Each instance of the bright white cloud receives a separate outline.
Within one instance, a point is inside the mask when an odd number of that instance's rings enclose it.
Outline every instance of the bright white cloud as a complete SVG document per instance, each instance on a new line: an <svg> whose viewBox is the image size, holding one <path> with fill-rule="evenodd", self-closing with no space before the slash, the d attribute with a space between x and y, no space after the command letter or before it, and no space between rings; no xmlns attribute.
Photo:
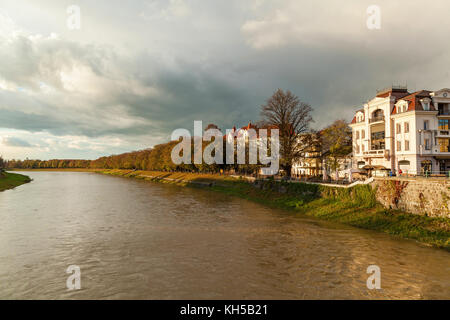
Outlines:
<svg viewBox="0 0 450 320"><path fill-rule="evenodd" d="M447 33L450 27L450 21L444 17L450 6L446 0L439 0L427 3L425 11L423 0L414 0L408 1L406 6L404 1L395 1L381 0L376 3L381 8L381 29L375 32L368 30L366 22L368 17L367 9L372 2L356 0L349 0L344 2L334 1L309 1L285 0L263 10L256 11L255 16L243 23L241 30L248 43L254 48L259 49L278 47L287 45L306 44L310 46L321 46L326 47L335 42L381 45L380 40L385 40L384 45L398 45L403 42L409 46L415 43L418 36L422 39L433 34L433 38L438 34L442 36ZM435 28L437 23L440 28Z"/></svg>

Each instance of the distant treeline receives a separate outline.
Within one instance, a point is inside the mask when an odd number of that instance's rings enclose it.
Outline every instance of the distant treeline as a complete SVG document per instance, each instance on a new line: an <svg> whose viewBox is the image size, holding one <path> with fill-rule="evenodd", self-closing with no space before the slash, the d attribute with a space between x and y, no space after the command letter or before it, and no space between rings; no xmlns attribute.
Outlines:
<svg viewBox="0 0 450 320"><path fill-rule="evenodd" d="M13 160L15 159L6 161L6 169L38 169L61 168L89 168L91 161L89 160L49 160L45 161L39 160L28 160L30 159L22 160Z"/></svg>
<svg viewBox="0 0 450 320"><path fill-rule="evenodd" d="M77 169L122 169L137 170L160 171L178 171L201 172L216 172L233 170L236 172L253 173L258 170L259 165L227 165L215 164L209 165L205 163L199 164L185 164L178 165L174 164L171 158L172 150L180 141L173 141L168 143L157 145L149 149L104 157L94 160L48 160L44 161L40 160L12 160L6 161L6 168L13 169L55 169L60 168ZM193 158L194 153L193 146L191 152ZM203 148L208 144L204 143Z"/></svg>

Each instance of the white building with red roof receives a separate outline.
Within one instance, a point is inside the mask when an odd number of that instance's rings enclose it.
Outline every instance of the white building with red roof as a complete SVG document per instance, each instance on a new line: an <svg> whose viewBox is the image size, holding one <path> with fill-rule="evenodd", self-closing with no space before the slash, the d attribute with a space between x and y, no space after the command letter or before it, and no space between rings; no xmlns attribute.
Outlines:
<svg viewBox="0 0 450 320"><path fill-rule="evenodd" d="M377 93L376 97L366 103L361 109L357 111L350 125L353 131L353 146L354 164L359 168L373 169L378 173L398 172L415 175L427 172L437 174L446 174L450 169L450 89L444 89L434 92L425 90L409 93L406 87L392 87Z"/></svg>

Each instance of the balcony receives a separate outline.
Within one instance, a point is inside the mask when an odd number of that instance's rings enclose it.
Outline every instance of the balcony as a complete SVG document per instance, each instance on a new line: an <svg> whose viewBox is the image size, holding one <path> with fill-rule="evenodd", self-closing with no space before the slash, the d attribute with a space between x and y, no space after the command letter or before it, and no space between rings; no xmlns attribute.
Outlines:
<svg viewBox="0 0 450 320"><path fill-rule="evenodd" d="M378 117L373 117L369 119L369 123L385 122L383 121L385 121L385 117L383 116L376 116Z"/></svg>
<svg viewBox="0 0 450 320"><path fill-rule="evenodd" d="M363 151L363 156L366 157L382 157L389 158L389 150L383 149L381 150L372 150L364 152Z"/></svg>

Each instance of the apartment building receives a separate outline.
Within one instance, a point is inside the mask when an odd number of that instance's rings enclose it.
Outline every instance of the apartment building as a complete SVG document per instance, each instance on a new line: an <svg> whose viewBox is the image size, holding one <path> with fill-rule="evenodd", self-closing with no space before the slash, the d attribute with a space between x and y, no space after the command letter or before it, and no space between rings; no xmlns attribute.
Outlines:
<svg viewBox="0 0 450 320"><path fill-rule="evenodd" d="M408 92L407 87L391 87L377 93L375 97L363 105L361 109L357 111L350 125L353 132L353 144L354 166L358 168L367 168L382 172L392 171L396 173L400 172L415 175L427 172L437 174L446 174L450 169L450 132L449 128L450 114L450 89L442 89L438 91L423 90L412 93Z"/></svg>

